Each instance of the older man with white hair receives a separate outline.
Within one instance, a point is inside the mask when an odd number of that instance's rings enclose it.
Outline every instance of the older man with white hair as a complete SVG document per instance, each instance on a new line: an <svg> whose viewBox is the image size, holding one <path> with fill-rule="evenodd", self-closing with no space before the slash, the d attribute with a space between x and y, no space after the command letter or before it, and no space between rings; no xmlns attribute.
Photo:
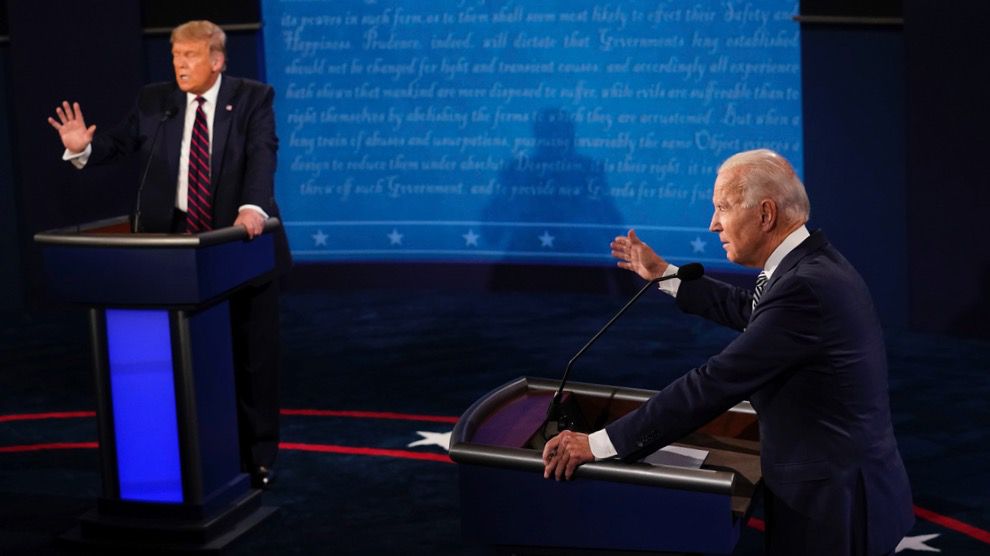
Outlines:
<svg viewBox="0 0 990 556"><path fill-rule="evenodd" d="M885 349L881 330L868 289L859 274L819 231L809 232L806 226L811 208L803 185L786 158L764 149L734 154L719 167L714 187L711 231L718 234L729 261L761 270L755 290L740 288L709 278L681 283L676 279L661 283L663 291L675 297L680 308L742 332L721 352L668 385L641 407L590 435L566 431L549 441L544 450L545 477L569 478L580 463L613 457L634 461L682 437L747 398L759 414L768 555L870 555L891 553L914 522L909 481L893 434L890 414ZM619 266L649 280L678 271L630 231L610 244Z"/></svg>

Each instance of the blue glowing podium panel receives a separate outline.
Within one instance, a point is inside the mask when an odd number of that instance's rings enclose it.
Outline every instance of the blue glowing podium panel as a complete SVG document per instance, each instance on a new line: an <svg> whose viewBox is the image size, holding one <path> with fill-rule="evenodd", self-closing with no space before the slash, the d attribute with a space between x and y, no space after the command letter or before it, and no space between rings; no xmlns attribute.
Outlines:
<svg viewBox="0 0 990 556"><path fill-rule="evenodd" d="M150 310L107 309L105 313L107 346L120 498L126 500L172 502L182 503L183 499L173 369L172 348L168 310Z"/></svg>
<svg viewBox="0 0 990 556"><path fill-rule="evenodd" d="M91 547L171 546L185 551L220 549L275 510L261 506L259 492L251 489L248 476L241 470L229 298L243 286L272 280L275 263L273 233L280 224L272 219L261 236L249 241L243 228L226 228L196 235L130 234L127 217L37 234L51 291L60 299L89 307L95 376L103 491L95 509L81 517L79 529L66 535L67 540Z"/></svg>
<svg viewBox="0 0 990 556"><path fill-rule="evenodd" d="M731 554L751 509L753 496L761 477L757 417L747 402L737 406L676 444L709 452L700 468L614 461L591 462L578 468L572 481L556 481L543 479L542 447L545 443L541 426L550 400L559 383L545 379L521 378L495 389L473 404L458 421L451 438L450 456L459 466L463 534L472 541L490 545L621 551L683 552L711 554ZM565 393L582 422L606 424L637 408L655 392L590 384L569 383Z"/></svg>

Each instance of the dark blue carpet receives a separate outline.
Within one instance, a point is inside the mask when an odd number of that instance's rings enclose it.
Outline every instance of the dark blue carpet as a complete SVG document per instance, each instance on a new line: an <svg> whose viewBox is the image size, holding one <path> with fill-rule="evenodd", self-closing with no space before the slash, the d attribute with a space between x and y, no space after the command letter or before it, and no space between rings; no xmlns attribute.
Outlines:
<svg viewBox="0 0 990 556"><path fill-rule="evenodd" d="M283 297L283 407L292 409L347 410L455 417L489 390L520 375L558 377L569 358L625 300L620 296L554 293L489 293L426 291L293 292ZM265 495L267 504L280 507L277 515L236 545L231 554L487 554L489 550L465 544L460 535L456 464L403 457L283 450L279 457L277 486ZM912 535L938 534L927 543L949 555L990 554L990 541L977 538L990 529L990 404L990 346L988 342L888 331L892 402L897 435L912 481L916 504L929 518L919 520ZM0 415L94 409L85 315L81 310L10 321L0 331ZM96 450L84 448L0 454L0 555L54 553L52 538L73 525L76 516L92 505L99 490ZM665 296L653 295L643 299L575 366L574 380L656 389L720 349L734 334L679 312ZM283 441L443 455L445 450L435 445L408 446L424 437L417 432L450 432L451 423L361 417L292 415L282 418ZM0 422L0 450L5 446L97 440L92 417ZM746 527L736 554L761 554L762 533ZM899 554L923 554L909 549Z"/></svg>

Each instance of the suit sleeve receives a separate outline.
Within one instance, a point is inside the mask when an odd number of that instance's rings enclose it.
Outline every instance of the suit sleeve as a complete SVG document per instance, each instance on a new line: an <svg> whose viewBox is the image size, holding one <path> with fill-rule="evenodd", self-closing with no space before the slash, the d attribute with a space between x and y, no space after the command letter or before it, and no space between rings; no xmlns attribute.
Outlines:
<svg viewBox="0 0 990 556"><path fill-rule="evenodd" d="M273 107L274 90L269 86L264 86L261 102L248 114L246 134L244 185L238 205L250 204L259 206L270 215L275 215L274 186L274 177L278 142L275 130L275 121Z"/></svg>
<svg viewBox="0 0 990 556"><path fill-rule="evenodd" d="M700 279L681 283L677 293L677 304L685 312L698 315L722 325L741 331L749 324L752 305L752 291L706 277Z"/></svg>
<svg viewBox="0 0 990 556"><path fill-rule="evenodd" d="M86 165L94 165L111 164L138 151L144 140L140 127L139 103L135 103L124 120L107 131L96 134L91 142L92 152Z"/></svg>
<svg viewBox="0 0 990 556"><path fill-rule="evenodd" d="M638 459L690 433L746 398L752 393L782 375L793 371L820 349L822 313L818 299L809 283L799 280L780 281L761 302L761 307L744 332L718 354L665 387L641 407L610 424L606 429L620 457L629 460Z"/></svg>

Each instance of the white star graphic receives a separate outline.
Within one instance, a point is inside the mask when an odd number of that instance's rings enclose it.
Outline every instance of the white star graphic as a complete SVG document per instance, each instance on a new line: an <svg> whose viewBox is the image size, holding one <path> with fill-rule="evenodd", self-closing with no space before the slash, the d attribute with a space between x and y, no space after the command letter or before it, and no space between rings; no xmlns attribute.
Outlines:
<svg viewBox="0 0 990 556"><path fill-rule="evenodd" d="M327 246L327 239L329 236L320 229L316 233L311 236L314 240L315 246Z"/></svg>
<svg viewBox="0 0 990 556"><path fill-rule="evenodd" d="M480 237L480 235L475 233L473 229L469 229L468 233L461 236L465 239L465 246L478 246L478 240Z"/></svg>
<svg viewBox="0 0 990 556"><path fill-rule="evenodd" d="M701 240L700 236L696 236L696 238L692 241L690 243L693 249L693 253L704 253L705 247L707 242Z"/></svg>
<svg viewBox="0 0 990 556"><path fill-rule="evenodd" d="M899 553L904 550L909 550L931 552L941 552L941 550L927 545L926 542L940 536L940 534L926 534L928 535L906 536L900 541L895 550L895 553Z"/></svg>
<svg viewBox="0 0 990 556"><path fill-rule="evenodd" d="M434 445L438 446L449 452L450 437L453 431L440 433L425 431L416 431L422 438L407 445L407 447L427 446Z"/></svg>
<svg viewBox="0 0 990 556"><path fill-rule="evenodd" d="M552 249L555 237L549 234L549 232L545 230L542 235L538 236L541 243L541 247L551 247Z"/></svg>
<svg viewBox="0 0 990 556"><path fill-rule="evenodd" d="M389 239L391 245L402 245L403 234L400 234L397 229L393 229L387 236Z"/></svg>

